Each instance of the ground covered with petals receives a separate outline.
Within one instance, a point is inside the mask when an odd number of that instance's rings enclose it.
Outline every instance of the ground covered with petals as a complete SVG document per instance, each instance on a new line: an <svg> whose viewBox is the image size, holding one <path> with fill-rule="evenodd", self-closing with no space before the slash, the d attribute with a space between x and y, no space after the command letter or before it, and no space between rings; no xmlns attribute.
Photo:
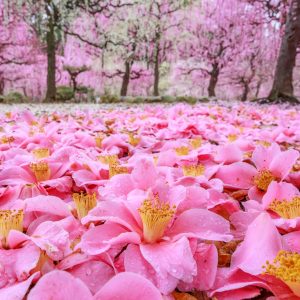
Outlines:
<svg viewBox="0 0 300 300"><path fill-rule="evenodd" d="M230 106L212 104L191 106L180 104L172 106L153 105L127 108L122 107L62 110L10 110L0 114L0 300L34 299L80 300L84 299L105 300L123 299L130 300L184 300L207 299L230 300L253 299L300 299L300 113L297 107L291 108L237 104Z"/></svg>

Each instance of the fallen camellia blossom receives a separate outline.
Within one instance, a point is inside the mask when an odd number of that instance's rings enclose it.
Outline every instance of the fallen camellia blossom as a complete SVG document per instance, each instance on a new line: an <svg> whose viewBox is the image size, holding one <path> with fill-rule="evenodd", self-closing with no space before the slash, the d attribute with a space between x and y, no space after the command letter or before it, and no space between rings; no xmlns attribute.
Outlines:
<svg viewBox="0 0 300 300"><path fill-rule="evenodd" d="M0 116L0 299L11 300L19 299L98 300L122 299L135 300L193 300L198 299L239 300L260 297L264 299L300 299L300 161L299 157L300 139L299 112L294 108L268 107L240 104L230 106L212 105L191 106L179 104L170 107L155 105L124 109L44 112L34 114L28 111L14 111Z"/></svg>

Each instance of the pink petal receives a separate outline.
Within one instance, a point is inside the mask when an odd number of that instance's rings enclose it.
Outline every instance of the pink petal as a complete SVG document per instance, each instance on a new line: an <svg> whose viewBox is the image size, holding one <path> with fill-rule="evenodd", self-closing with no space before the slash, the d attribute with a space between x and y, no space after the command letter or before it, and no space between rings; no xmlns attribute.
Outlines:
<svg viewBox="0 0 300 300"><path fill-rule="evenodd" d="M128 232L124 227L114 223L106 222L105 224L91 228L82 236L81 241L76 247L76 249L80 249L84 252L90 255L95 255L100 254L108 250L112 245L119 244L123 246L128 243L140 243L140 237L137 233L133 232Z"/></svg>
<svg viewBox="0 0 300 300"><path fill-rule="evenodd" d="M167 286L164 286L164 282L171 279L170 277L187 282L192 282L193 278L197 273L197 269L195 261L192 254L189 242L185 237L183 237L175 242L164 242L153 244L144 244L140 245L141 254L150 265L155 269L157 277L160 283L158 288L165 294L172 292L172 290L166 290Z"/></svg>
<svg viewBox="0 0 300 300"><path fill-rule="evenodd" d="M299 157L299 152L293 149L292 149L285 151L278 154L276 156L272 161L270 164L269 169L275 176L281 179L285 179L286 177L289 173Z"/></svg>
<svg viewBox="0 0 300 300"><path fill-rule="evenodd" d="M286 234L282 237L283 241L283 248L288 251L296 252L300 253L300 231L296 231Z"/></svg>
<svg viewBox="0 0 300 300"><path fill-rule="evenodd" d="M93 300L92 295L88 288L81 280L74 277L68 273L64 271L55 270L44 275L33 288L30 292L28 296L28 300L54 300Z"/></svg>
<svg viewBox="0 0 300 300"><path fill-rule="evenodd" d="M126 273L121 273L112 278L94 297L94 300L115 300L119 299L134 300L162 300L162 297L160 293L150 281L139 275L128 272L124 272Z"/></svg>
<svg viewBox="0 0 300 300"><path fill-rule="evenodd" d="M156 284L156 273L154 269L145 259L142 255L140 249L139 245L137 245L129 244L124 254L124 267L126 272L131 272L136 273L146 278L152 282L154 284ZM169 281L165 281L164 286L171 284L171 290L174 286Z"/></svg>
<svg viewBox="0 0 300 300"><path fill-rule="evenodd" d="M244 241L240 245L236 250L232 256L231 265L232 268L239 268L245 272L255 275L261 274L263 271L263 267L268 259L270 262L274 259L278 252L282 248L281 243L281 237L268 214L262 213L250 224L246 233Z"/></svg>
<svg viewBox="0 0 300 300"><path fill-rule="evenodd" d="M175 221L173 225L168 233L168 235L176 239L183 236L199 238L205 240L230 241L232 237L230 233L230 225L228 221L222 217L214 213L204 209L189 209L191 210L184 211Z"/></svg>
<svg viewBox="0 0 300 300"><path fill-rule="evenodd" d="M289 183L283 182L277 182L273 181L269 186L267 191L263 197L262 200L263 207L266 208L271 204L271 202L275 200L275 199L280 200L289 200L299 193L298 189L293 185Z"/></svg>
<svg viewBox="0 0 300 300"><path fill-rule="evenodd" d="M54 260L60 260L71 252L70 246L69 233L60 226L54 222L49 221L45 221L39 225L33 233L31 239L39 248L45 250L48 256Z"/></svg>
<svg viewBox="0 0 300 300"><path fill-rule="evenodd" d="M241 161L243 158L243 154L239 147L235 144L234 143L230 143L219 148L216 156L215 159L218 162L222 162L226 164L235 163L233 162Z"/></svg>
<svg viewBox="0 0 300 300"><path fill-rule="evenodd" d="M90 261L83 263L74 267L70 270L69 269L70 274L77 278L81 279L83 281L93 294L97 293L109 279L111 279L115 274L113 268L105 263L104 263L100 261Z"/></svg>
<svg viewBox="0 0 300 300"><path fill-rule="evenodd" d="M157 179L157 173L154 165L152 161L148 159L144 158L138 160L135 164L135 166L131 174L132 177L135 182L136 186L136 187L141 189L146 190L155 184L155 182Z"/></svg>
<svg viewBox="0 0 300 300"><path fill-rule="evenodd" d="M202 243L198 245L198 246L196 251L194 255L197 265L197 276L195 276L193 282L190 284L179 284L179 290L190 291L194 289L201 291L208 290L212 288L215 281L217 271L218 263L218 252L215 245L212 244L210 245Z"/></svg>
<svg viewBox="0 0 300 300"><path fill-rule="evenodd" d="M257 174L257 170L251 165L247 163L241 162L237 162L230 165L227 165L220 167L215 176L217 178L221 179L226 186L234 188L243 189L249 189L252 185L253 187L253 180L256 174Z"/></svg>
<svg viewBox="0 0 300 300"><path fill-rule="evenodd" d="M17 167L13 167L5 168L0 172L0 185L7 185L12 186L30 183L35 183L35 178L25 170L21 167L15 166Z"/></svg>
<svg viewBox="0 0 300 300"><path fill-rule="evenodd" d="M0 289L0 299L7 300L19 300L24 299L25 296L30 286L34 280L38 277L38 273L35 273L32 275L26 280L22 282L17 283L8 287Z"/></svg>
<svg viewBox="0 0 300 300"><path fill-rule="evenodd" d="M68 206L64 201L57 197L51 196L45 196L41 195L33 198L29 198L25 200L26 206L26 212L42 212L48 214L53 214L58 216L65 217L72 215Z"/></svg>
<svg viewBox="0 0 300 300"><path fill-rule="evenodd" d="M280 154L280 149L279 145L274 143L269 147L257 146L253 152L252 156L252 160L256 166L259 170L265 169L269 169L269 167L272 161L276 156Z"/></svg>

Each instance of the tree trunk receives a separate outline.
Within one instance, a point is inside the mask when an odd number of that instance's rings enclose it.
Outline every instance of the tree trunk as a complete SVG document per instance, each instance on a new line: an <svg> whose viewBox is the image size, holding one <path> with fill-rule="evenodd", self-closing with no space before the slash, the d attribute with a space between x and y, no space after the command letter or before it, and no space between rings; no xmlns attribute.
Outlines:
<svg viewBox="0 0 300 300"><path fill-rule="evenodd" d="M3 95L4 93L4 86L5 88L4 79L3 81L0 77L0 95Z"/></svg>
<svg viewBox="0 0 300 300"><path fill-rule="evenodd" d="M213 63L213 68L211 72L210 73L210 77L208 89L208 96L210 97L214 97L216 96L215 89L218 81L219 73L219 68L217 63L215 63L214 65Z"/></svg>
<svg viewBox="0 0 300 300"><path fill-rule="evenodd" d="M243 86L244 85L243 93L241 98L241 102L242 100L243 102L247 100L249 92L249 86L248 82L244 82Z"/></svg>
<svg viewBox="0 0 300 300"><path fill-rule="evenodd" d="M295 100L293 93L293 71L295 66L297 51L297 47L300 41L300 0L292 0L286 24L285 32L282 38L280 50L279 55L277 60L277 64L272 88L268 98L275 102L279 98L285 98L288 100Z"/></svg>
<svg viewBox="0 0 300 300"><path fill-rule="evenodd" d="M126 96L127 94L129 84L130 80L131 64L131 62L127 61L125 63L125 72L123 77L121 90L120 93L121 96Z"/></svg>
<svg viewBox="0 0 300 300"><path fill-rule="evenodd" d="M54 26L55 26L52 13L50 11L48 14L48 29L46 37L47 43L47 86L46 101L55 101L56 95L56 51Z"/></svg>
<svg viewBox="0 0 300 300"><path fill-rule="evenodd" d="M160 53L159 47L159 43L157 43L156 48L155 62L154 69L154 88L153 95L155 96L159 96L159 82L160 78L159 63L159 51Z"/></svg>
<svg viewBox="0 0 300 300"><path fill-rule="evenodd" d="M255 98L258 98L259 95L262 82L260 81L259 80L256 87Z"/></svg>
<svg viewBox="0 0 300 300"><path fill-rule="evenodd" d="M77 89L77 80L76 79L78 74L75 75L74 74L70 75L70 76L73 88L74 93L76 93Z"/></svg>

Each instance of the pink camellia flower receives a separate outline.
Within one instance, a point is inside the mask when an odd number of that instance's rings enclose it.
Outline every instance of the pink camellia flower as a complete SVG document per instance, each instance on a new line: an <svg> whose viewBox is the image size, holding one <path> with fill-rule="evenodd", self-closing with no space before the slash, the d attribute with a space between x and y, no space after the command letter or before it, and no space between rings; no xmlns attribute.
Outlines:
<svg viewBox="0 0 300 300"><path fill-rule="evenodd" d="M284 294L286 298L296 300L300 294L300 285L299 270L300 254L294 251L297 249L287 241L289 240L281 237L268 214L262 213L249 225L244 240L232 255L231 265L229 269L220 270L211 296L215 296L219 299L239 299L255 297L260 294L259 286L271 292L280 300ZM259 239L256 237L259 231Z"/></svg>
<svg viewBox="0 0 300 300"><path fill-rule="evenodd" d="M292 149L285 151L281 151L279 145L273 143L270 147L259 146L253 151L252 160L256 167L244 162L238 162L222 166L216 174L216 178L221 179L224 183L225 187L233 189L244 189L249 190L248 195L250 199L256 200L260 201L264 194L267 190L269 185L272 181L283 181L288 175L299 156L299 152ZM282 163L283 160L286 163Z"/></svg>
<svg viewBox="0 0 300 300"><path fill-rule="evenodd" d="M252 200L244 202L243 205L245 210L243 211L234 212L230 217L232 223L235 227L237 232L243 234L252 221L262 212L267 211L270 215L275 226L283 233L298 230L300 229L300 203L299 205L300 194L297 188L290 183L273 181L270 184L267 191L263 197L261 203Z"/></svg>
<svg viewBox="0 0 300 300"><path fill-rule="evenodd" d="M72 186L72 181L71 177L66 175L66 173L69 169L69 163L60 163L44 161L37 161L23 166L14 166L8 167L0 171L0 185L5 186L13 186L19 190L19 198L23 199L36 196L42 194L46 195L49 194L64 193L69 192Z"/></svg>
<svg viewBox="0 0 300 300"><path fill-rule="evenodd" d="M283 182L279 183L275 182L272 182L262 200L263 208L269 211L272 217L274 224L283 231L291 231L295 230L300 229L300 192L296 187L291 184Z"/></svg>
<svg viewBox="0 0 300 300"><path fill-rule="evenodd" d="M126 201L103 201L82 220L83 224L98 221L106 221L103 225L92 227L85 233L76 248L90 255L98 255L113 248L121 249L128 244L127 248L124 252L124 265L126 271L140 272L158 286L161 292L165 294L172 292L180 281L190 283L197 274L197 266L194 256L193 239L227 241L231 239L229 224L226 220L216 214L204 209L193 209L187 210L177 216L175 207L167 202L162 202L158 197L145 199L143 195ZM140 257L140 261L137 265L136 257Z"/></svg>

